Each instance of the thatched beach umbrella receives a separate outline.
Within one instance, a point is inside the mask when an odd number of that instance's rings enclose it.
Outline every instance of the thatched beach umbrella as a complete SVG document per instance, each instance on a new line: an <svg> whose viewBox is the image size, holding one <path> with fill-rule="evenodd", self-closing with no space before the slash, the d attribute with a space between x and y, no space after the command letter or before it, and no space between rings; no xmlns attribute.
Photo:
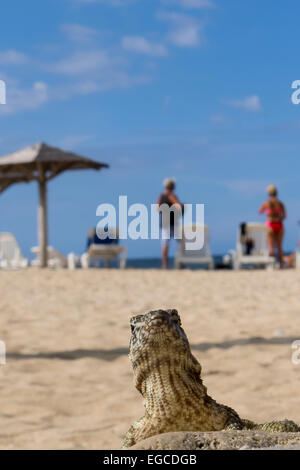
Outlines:
<svg viewBox="0 0 300 470"><path fill-rule="evenodd" d="M70 170L92 169L98 170L109 165L94 161L90 159L79 156L73 153L63 151L57 148L51 147L43 143L38 143L32 146L0 158L0 193L15 183L34 181L38 181L39 189L38 228L38 233L41 267L47 267L47 246L48 242L47 215L47 183L63 172Z"/></svg>
<svg viewBox="0 0 300 470"><path fill-rule="evenodd" d="M4 174L0 173L0 193L4 192L9 186L15 183L29 182L28 181L28 179L23 175L19 173L12 173Z"/></svg>

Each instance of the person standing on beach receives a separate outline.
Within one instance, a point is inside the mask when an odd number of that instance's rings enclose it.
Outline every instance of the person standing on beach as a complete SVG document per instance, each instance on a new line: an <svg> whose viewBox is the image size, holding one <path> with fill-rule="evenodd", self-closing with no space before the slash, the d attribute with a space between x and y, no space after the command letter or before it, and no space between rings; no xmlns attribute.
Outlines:
<svg viewBox="0 0 300 470"><path fill-rule="evenodd" d="M274 185L270 185L267 190L269 197L268 201L264 202L261 206L259 210L259 214L265 213L267 216L266 226L268 227L268 240L270 256L275 256L275 250L277 249L278 258L281 269L283 266L283 253L282 246L284 234L284 229L283 222L286 218L286 210L284 205L278 198L278 193L277 189Z"/></svg>
<svg viewBox="0 0 300 470"><path fill-rule="evenodd" d="M168 178L163 181L164 191L159 197L157 202L161 215L160 222L161 226L162 242L162 268L167 270L168 266L168 256L170 240L174 238L175 229L175 224L178 223L178 217L182 216L183 206L174 192L175 188L175 179ZM162 205L166 205L170 210L170 218L166 221L164 218Z"/></svg>

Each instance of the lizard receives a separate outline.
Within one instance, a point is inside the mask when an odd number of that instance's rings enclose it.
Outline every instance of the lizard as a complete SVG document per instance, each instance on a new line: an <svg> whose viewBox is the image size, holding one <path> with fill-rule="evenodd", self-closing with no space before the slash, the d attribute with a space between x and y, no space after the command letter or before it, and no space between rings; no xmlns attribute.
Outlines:
<svg viewBox="0 0 300 470"><path fill-rule="evenodd" d="M125 437L123 444L124 449L131 447L139 441L155 435L169 432L190 431L197 431L201 432L233 430L258 430L274 432L300 432L300 426L289 420L271 422L263 424L257 424L249 420L242 419L234 409L218 403L207 394L207 390L201 378L201 365L193 355L191 351L188 339L182 327L180 317L176 309L151 311L143 315L134 316L130 321L131 329L131 334L129 354L133 369L135 386L144 398L145 415L131 426Z"/></svg>

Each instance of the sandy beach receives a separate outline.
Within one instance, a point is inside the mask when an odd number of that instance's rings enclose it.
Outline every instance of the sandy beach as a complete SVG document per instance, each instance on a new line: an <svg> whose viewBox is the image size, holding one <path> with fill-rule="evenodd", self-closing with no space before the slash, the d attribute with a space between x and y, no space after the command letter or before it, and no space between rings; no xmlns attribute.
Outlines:
<svg viewBox="0 0 300 470"><path fill-rule="evenodd" d="M127 353L130 333L129 318L133 315L159 308L177 308L181 315L184 328L189 338L194 353L202 365L204 380L209 392L215 399L236 409L240 415L259 422L288 418L300 423L300 366L293 365L291 343L300 337L300 272L294 271L279 272L259 271L238 272L174 271L167 272L134 270L42 271L31 268L24 271L12 272L0 272L0 340L5 341L7 349L7 364L1 366L0 409L1 424L0 449L120 449L122 437L134 420L143 414L142 398L134 388L132 372Z"/></svg>

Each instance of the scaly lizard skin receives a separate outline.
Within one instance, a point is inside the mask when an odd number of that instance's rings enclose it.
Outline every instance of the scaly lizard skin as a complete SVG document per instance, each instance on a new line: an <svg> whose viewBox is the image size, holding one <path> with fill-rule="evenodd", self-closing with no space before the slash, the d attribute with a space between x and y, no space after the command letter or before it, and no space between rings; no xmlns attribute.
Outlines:
<svg viewBox="0 0 300 470"><path fill-rule="evenodd" d="M182 327L180 317L176 310L158 310L131 318L131 328L132 332L129 357L132 363L136 388L144 396L145 415L131 426L124 439L123 448L131 447L137 442L157 434L181 431L195 431L248 430L262 430L276 432L300 432L300 427L291 421L272 422L259 425L247 420L241 419L236 411L224 405L219 404L207 394L207 390L201 379L201 366L191 352L188 340Z"/></svg>

